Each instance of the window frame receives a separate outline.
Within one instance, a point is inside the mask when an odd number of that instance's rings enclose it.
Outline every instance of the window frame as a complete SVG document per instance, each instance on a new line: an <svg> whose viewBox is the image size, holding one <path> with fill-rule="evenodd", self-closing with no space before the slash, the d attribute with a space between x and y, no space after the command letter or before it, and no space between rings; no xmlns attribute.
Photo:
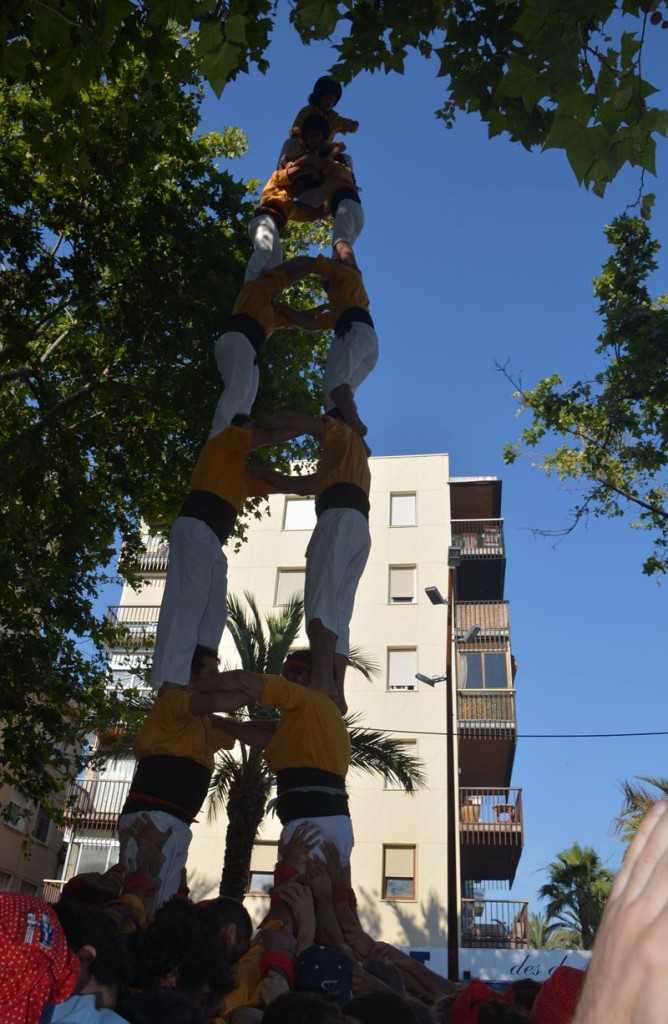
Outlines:
<svg viewBox="0 0 668 1024"><path fill-rule="evenodd" d="M387 604L394 606L398 606L413 605L417 604L417 564L404 564L402 565L388 565L388 591ZM409 598L394 598L392 594L392 575L394 571L401 572L412 572L413 587L412 588L412 596Z"/></svg>
<svg viewBox="0 0 668 1024"><path fill-rule="evenodd" d="M274 607L278 607L283 608L287 606L288 601L279 601L281 586L281 581L282 575L286 576L301 574L305 585L306 566L302 567L281 566L276 569L276 579L274 599ZM304 588L303 584L300 590L296 590L292 596L299 595L303 598Z"/></svg>
<svg viewBox="0 0 668 1024"><path fill-rule="evenodd" d="M389 507L389 528L414 528L417 524L417 492L413 490L411 491L392 491L389 496L390 500ZM413 497L413 522L409 523L393 523L393 498Z"/></svg>
<svg viewBox="0 0 668 1024"><path fill-rule="evenodd" d="M415 673L418 669L418 650L417 646L403 646L401 647L388 647L386 650L386 692L393 693L417 692L418 686L414 672L411 682L406 684L402 683L392 686L390 668L392 653L413 652L415 655Z"/></svg>
<svg viewBox="0 0 668 1024"><path fill-rule="evenodd" d="M512 668L509 645L494 644L490 645L485 644L484 648L480 645L476 648L472 647L466 650L458 650L458 690L491 690L502 691L512 689L513 685ZM487 685L486 680L487 672L484 658L489 655L503 655L506 667L506 682L505 686ZM471 655L481 655L481 685L467 685L466 680L462 681L463 674L461 668L463 659Z"/></svg>
<svg viewBox="0 0 668 1024"><path fill-rule="evenodd" d="M418 897L417 874L417 845L408 843L384 843L382 847L382 868L381 899L385 902L417 902ZM412 851L412 875L406 875L388 874L388 852L398 853L398 851ZM389 879L400 880L411 879L411 895L388 894L388 883Z"/></svg>
<svg viewBox="0 0 668 1024"><path fill-rule="evenodd" d="M313 530L315 525L315 498L311 497L289 496L285 496L281 529L282 532L309 532ZM286 526L288 518L288 510L289 506L296 506L297 503L303 504L310 503L313 508L313 525L307 526Z"/></svg>

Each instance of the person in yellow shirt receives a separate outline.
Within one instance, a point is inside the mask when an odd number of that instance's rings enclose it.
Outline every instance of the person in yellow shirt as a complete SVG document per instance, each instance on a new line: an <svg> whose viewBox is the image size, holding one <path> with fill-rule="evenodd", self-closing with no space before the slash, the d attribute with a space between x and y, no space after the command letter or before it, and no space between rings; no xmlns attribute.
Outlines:
<svg viewBox="0 0 668 1024"><path fill-rule="evenodd" d="M291 137L300 137L304 119L312 114L318 114L325 118L329 126L330 132L330 138L338 133L342 134L355 133L360 126L358 121L342 117L334 109L342 97L342 89L341 84L329 77L323 76L317 80L311 93L308 97L308 103L297 114L290 132Z"/></svg>
<svg viewBox="0 0 668 1024"><path fill-rule="evenodd" d="M350 625L357 588L370 551L369 512L370 473L368 462L369 450L362 437L343 422L338 409L330 409L323 419L291 412L273 415L262 422L268 427L290 429L299 434L309 434L319 441L319 458L314 474L298 476L285 475L269 469L259 468L252 471L254 477L266 483L272 491L308 496L315 495L317 522L307 548L304 601L306 627L313 659L310 688L320 690L332 697L343 714L347 709L344 692L344 678L348 662Z"/></svg>
<svg viewBox="0 0 668 1024"><path fill-rule="evenodd" d="M235 415L249 416L259 387L258 358L266 341L275 329L294 326L281 311L276 310L273 303L282 290L308 274L312 261L309 257L295 257L272 270L266 271L256 279L245 283L238 294L231 315L224 325L222 333L215 343L215 358L223 383L223 389L214 413L209 439L231 424Z"/></svg>
<svg viewBox="0 0 668 1024"><path fill-rule="evenodd" d="M211 692L200 693L200 688L209 677L217 675L218 661L217 650L203 646L196 646L191 662L190 678L186 686L164 683L136 737L133 750L137 766L118 824L120 851L119 861L125 876L135 872L144 872L158 884L151 896L151 912L177 892L192 836L190 825L197 815L206 796L214 765L214 754L218 749L234 747L234 738L225 730L222 719L216 719L212 712L221 708L220 697L216 703ZM222 710L234 710L231 703Z"/></svg>
<svg viewBox="0 0 668 1024"><path fill-rule="evenodd" d="M326 412L337 406L346 423L363 437L367 432L367 427L360 418L354 396L358 388L376 365L378 358L378 339L369 310L369 300L360 271L337 261L330 260L321 255L312 260L311 270L323 280L328 298L324 305L310 310L299 310L277 303L276 310L291 321L293 325L305 330L334 330L334 336L328 352L323 379Z"/></svg>
<svg viewBox="0 0 668 1024"><path fill-rule="evenodd" d="M248 420L243 426L231 425L208 440L203 447L191 478L189 492L170 532L167 577L158 621L150 683L157 691L167 682L183 687L189 686L192 659L198 643L217 652L226 621L227 581L227 561L223 548L234 527L237 516L245 500L251 496L264 496L269 493L268 486L251 475L246 465L247 456L258 447L282 443L298 435L287 429L261 429Z"/></svg>

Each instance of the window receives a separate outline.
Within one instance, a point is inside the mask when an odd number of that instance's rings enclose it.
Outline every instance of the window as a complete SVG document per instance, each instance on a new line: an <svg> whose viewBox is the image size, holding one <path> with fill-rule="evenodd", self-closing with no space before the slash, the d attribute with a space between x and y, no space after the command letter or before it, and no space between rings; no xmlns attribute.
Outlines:
<svg viewBox="0 0 668 1024"><path fill-rule="evenodd" d="M12 798L7 805L6 823L15 829L20 832L25 832L27 828L27 823L28 811L24 801L20 793L15 789L12 794Z"/></svg>
<svg viewBox="0 0 668 1024"><path fill-rule="evenodd" d="M415 603L416 599L416 566L394 567L390 565L389 572L389 603L394 604L400 604Z"/></svg>
<svg viewBox="0 0 668 1024"><path fill-rule="evenodd" d="M45 844L47 843L50 827L50 820L49 816L41 806L38 809L35 823L33 831L34 838L40 842Z"/></svg>
<svg viewBox="0 0 668 1024"><path fill-rule="evenodd" d="M390 740L405 756L417 757L417 743L416 739ZM385 776L384 785L385 790L404 791L404 788L396 779Z"/></svg>
<svg viewBox="0 0 668 1024"><path fill-rule="evenodd" d="M415 677L417 670L417 648L408 649L388 649L387 688L392 691L413 691L417 689Z"/></svg>
<svg viewBox="0 0 668 1024"><path fill-rule="evenodd" d="M483 652L468 652L459 654L459 687L472 689L493 688L508 688L510 676L507 651L485 651Z"/></svg>
<svg viewBox="0 0 668 1024"><path fill-rule="evenodd" d="M9 891L10 889L12 879L12 875L5 871L0 871L0 891Z"/></svg>
<svg viewBox="0 0 668 1024"><path fill-rule="evenodd" d="M266 895L274 884L274 869L277 859L277 843L257 843L252 851L247 892L256 895Z"/></svg>
<svg viewBox="0 0 668 1024"><path fill-rule="evenodd" d="M27 880L21 880L19 886L19 892L26 895L35 896L37 895L39 889L38 885Z"/></svg>
<svg viewBox="0 0 668 1024"><path fill-rule="evenodd" d="M383 846L383 899L392 900L412 900L416 899L415 874L415 846Z"/></svg>
<svg viewBox="0 0 668 1024"><path fill-rule="evenodd" d="M283 525L283 530L313 530L316 524L315 503L315 498L291 498L286 498Z"/></svg>
<svg viewBox="0 0 668 1024"><path fill-rule="evenodd" d="M390 495L390 526L416 526L416 497L415 493L399 493Z"/></svg>
<svg viewBox="0 0 668 1024"><path fill-rule="evenodd" d="M107 842L103 840L82 840L72 843L71 855L68 859L68 867L76 861L72 875L90 871L97 871L104 873L111 867L118 863L119 851L119 845L117 841Z"/></svg>
<svg viewBox="0 0 668 1024"><path fill-rule="evenodd" d="M303 597L305 578L305 569L301 569L279 569L277 575L277 581L275 605L285 605L294 597Z"/></svg>

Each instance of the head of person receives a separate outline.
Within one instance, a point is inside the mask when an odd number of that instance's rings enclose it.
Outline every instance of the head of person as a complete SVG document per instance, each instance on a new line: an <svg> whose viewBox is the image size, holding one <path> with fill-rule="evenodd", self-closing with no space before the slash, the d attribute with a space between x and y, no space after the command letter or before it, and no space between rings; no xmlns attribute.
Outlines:
<svg viewBox="0 0 668 1024"><path fill-rule="evenodd" d="M219 664L218 653L215 649L207 646L198 644L195 649L191 663L191 682L196 681L200 681L213 674L217 673Z"/></svg>
<svg viewBox="0 0 668 1024"><path fill-rule="evenodd" d="M337 1003L319 994L304 991L300 992L295 991L282 994L270 1003L266 1009L261 1024L345 1024L347 1019Z"/></svg>
<svg viewBox="0 0 668 1024"><path fill-rule="evenodd" d="M314 992L343 1006L349 1001L352 995L352 978L349 964L345 957L331 946L313 945L302 951L296 959L294 986L296 991Z"/></svg>
<svg viewBox="0 0 668 1024"><path fill-rule="evenodd" d="M330 77L324 76L318 79L315 84L312 92L308 98L309 104L316 106L325 111L329 111L333 109L340 100L342 93L342 88L340 84Z"/></svg>
<svg viewBox="0 0 668 1024"><path fill-rule="evenodd" d="M306 117L303 122L301 128L301 137L308 150L313 151L318 151L328 139L330 132L329 125L325 118L317 114L311 114Z"/></svg>
<svg viewBox="0 0 668 1024"><path fill-rule="evenodd" d="M288 654L284 662L282 669L282 675L291 682L306 686L310 685L310 680L312 668L312 655L309 648L292 651Z"/></svg>
<svg viewBox="0 0 668 1024"><path fill-rule="evenodd" d="M195 905L201 918L217 937L220 950L229 963L234 963L248 951L253 931L253 926L249 913L239 901L229 897L220 897L203 901Z"/></svg>
<svg viewBox="0 0 668 1024"><path fill-rule="evenodd" d="M150 991L134 993L128 997L120 1008L124 1019L130 1024L207 1024L209 1018L203 1009L190 994L171 988L158 988Z"/></svg>
<svg viewBox="0 0 668 1024"><path fill-rule="evenodd" d="M81 964L76 954L70 947L53 907L35 897L22 894L2 892L0 896L0 999L3 1020L21 1021L27 1024L39 1024L46 1004L64 1002L74 991L80 974Z"/></svg>
<svg viewBox="0 0 668 1024"><path fill-rule="evenodd" d="M81 995L94 995L98 1007L115 1007L119 993L125 990L130 980L130 959L117 921L103 909L71 900L62 900L53 908L65 934L68 945L76 954L80 962L80 970L75 991Z"/></svg>
<svg viewBox="0 0 668 1024"><path fill-rule="evenodd" d="M348 1002L345 1007L346 1015L353 1018L363 1024L387 1024L388 1020L395 1024L421 1024L422 1020L407 997L398 993L377 990L357 997Z"/></svg>
<svg viewBox="0 0 668 1024"><path fill-rule="evenodd" d="M213 1004L233 987L228 963L221 957L216 934L207 922L203 921L194 904L188 900L174 897L159 908L152 923L137 939L135 950L135 984L144 990L158 987L175 988L188 993L201 1005Z"/></svg>
<svg viewBox="0 0 668 1024"><path fill-rule="evenodd" d="M237 413L232 417L231 424L233 426L241 427L251 429L254 427L254 423L250 415L241 413Z"/></svg>

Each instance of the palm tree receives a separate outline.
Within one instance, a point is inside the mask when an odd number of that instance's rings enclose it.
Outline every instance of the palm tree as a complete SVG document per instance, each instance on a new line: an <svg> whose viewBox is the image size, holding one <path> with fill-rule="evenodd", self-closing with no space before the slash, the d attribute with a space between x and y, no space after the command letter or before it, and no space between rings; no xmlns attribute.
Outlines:
<svg viewBox="0 0 668 1024"><path fill-rule="evenodd" d="M549 919L555 918L558 923L576 932L580 939L582 948L591 949L596 929L601 919L607 898L610 892L614 878L613 873L602 865L600 858L592 847L582 847L575 842L572 847L559 853L555 861L548 866L550 881L540 888L538 896L548 901L546 912Z"/></svg>
<svg viewBox="0 0 668 1024"><path fill-rule="evenodd" d="M653 793L645 786L626 781L619 786L624 798L624 803L620 815L613 820L613 834L619 835L623 842L630 844L634 838L644 818L657 800L668 799L668 779L640 775L634 778L646 783L659 792Z"/></svg>
<svg viewBox="0 0 668 1024"><path fill-rule="evenodd" d="M547 913L529 913L529 948L549 950L582 948L579 934L575 929L566 927L556 922L550 923Z"/></svg>
<svg viewBox="0 0 668 1024"><path fill-rule="evenodd" d="M220 751L210 786L207 811L210 821L225 807L228 823L220 894L244 900L253 846L264 816L273 777L262 757L262 751L241 744L233 751ZM295 597L275 615L267 615L263 621L252 593L244 592L246 607L234 596L229 597L227 622L244 669L262 673L279 673L286 656L299 634L303 617L303 599ZM361 727L358 716L346 716L352 747L351 766L380 775L403 786L407 792L411 793L427 784L422 762L408 754L382 732ZM356 650L351 650L350 664L369 679L378 671ZM274 718L276 713L252 704L247 715L253 718Z"/></svg>

